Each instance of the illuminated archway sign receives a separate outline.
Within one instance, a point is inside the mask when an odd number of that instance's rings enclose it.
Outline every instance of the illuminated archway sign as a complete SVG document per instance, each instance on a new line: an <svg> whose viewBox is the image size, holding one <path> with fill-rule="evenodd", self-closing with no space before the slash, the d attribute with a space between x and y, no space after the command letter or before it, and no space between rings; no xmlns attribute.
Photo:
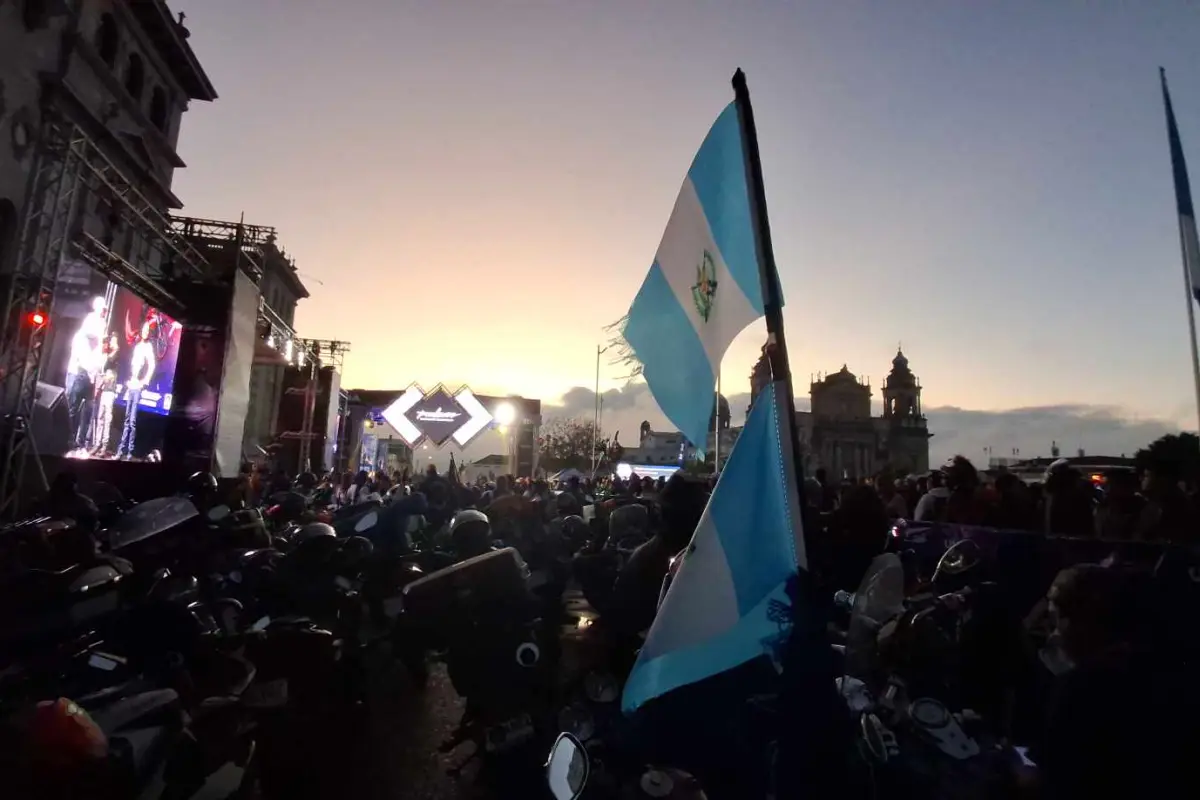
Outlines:
<svg viewBox="0 0 1200 800"><path fill-rule="evenodd" d="M466 445L490 425L493 417L466 385L452 394L440 384L427 393L414 384L380 414L384 420L395 429L409 447L415 447L426 440L439 448L452 439L461 447Z"/></svg>

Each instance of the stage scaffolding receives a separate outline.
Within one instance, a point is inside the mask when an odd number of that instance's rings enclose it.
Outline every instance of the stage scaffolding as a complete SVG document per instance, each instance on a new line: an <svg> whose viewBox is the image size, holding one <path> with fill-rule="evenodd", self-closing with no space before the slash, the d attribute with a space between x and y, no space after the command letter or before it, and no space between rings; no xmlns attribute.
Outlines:
<svg viewBox="0 0 1200 800"><path fill-rule="evenodd" d="M237 222L178 216L171 216L170 223L175 234L190 242L199 250L214 257L212 261L220 261L218 257L228 252L231 247L235 250L234 266L243 269L258 285L263 277L268 248L274 246L278 238L274 227L246 224L243 219Z"/></svg>
<svg viewBox="0 0 1200 800"><path fill-rule="evenodd" d="M303 387L292 387L285 390L286 395L302 395L303 401L302 430L282 432L280 439L299 439L298 471L308 471L311 466L311 449L313 440L326 434L314 431L315 406L320 390L320 370L324 367L332 367L335 372L341 373L345 356L350 350L350 343L336 340L296 339L294 345L307 355L308 375ZM328 402L337 404L337 396L331 396Z"/></svg>
<svg viewBox="0 0 1200 800"><path fill-rule="evenodd" d="M0 332L0 398L3 414L0 427L0 519L19 513L26 463L34 460L44 487L46 480L32 431L42 353L54 303L60 266L66 257L79 258L100 273L144 296L150 303L169 311L184 305L170 285L179 280L208 282L216 278L204 256L174 228L168 216L146 198L82 129L47 103L42 110L43 120L27 188L15 263L5 278L3 328ZM109 222L120 222L134 230L133 246L127 258L116 254L107 243L84 231L85 203L94 196L108 206Z"/></svg>

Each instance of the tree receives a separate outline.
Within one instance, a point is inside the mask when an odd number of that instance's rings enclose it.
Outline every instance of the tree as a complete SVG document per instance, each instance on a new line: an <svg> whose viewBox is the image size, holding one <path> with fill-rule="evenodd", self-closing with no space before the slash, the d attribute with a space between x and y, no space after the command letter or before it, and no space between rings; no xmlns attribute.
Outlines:
<svg viewBox="0 0 1200 800"><path fill-rule="evenodd" d="M539 442L539 467L550 473L569 468L590 472L592 468L593 424L585 418L553 418L543 425ZM600 463L607 463L610 440L602 436L596 440L596 454Z"/></svg>
<svg viewBox="0 0 1200 800"><path fill-rule="evenodd" d="M1191 481L1200 475L1200 438L1194 433L1186 433L1164 435L1136 453L1134 458L1139 469L1149 468L1154 472L1173 478Z"/></svg>

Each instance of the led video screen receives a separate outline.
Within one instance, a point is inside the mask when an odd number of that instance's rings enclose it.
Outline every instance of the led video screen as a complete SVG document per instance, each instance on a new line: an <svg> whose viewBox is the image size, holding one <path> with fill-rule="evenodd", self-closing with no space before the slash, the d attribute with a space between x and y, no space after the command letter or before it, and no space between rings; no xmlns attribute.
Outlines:
<svg viewBox="0 0 1200 800"><path fill-rule="evenodd" d="M170 411L181 329L180 323L144 302L141 298L78 262L66 262L60 271L55 303L48 320L47 342L42 363L39 407L53 419L51 441L38 443L43 452L77 458L100 458L145 461L159 461L166 414Z"/></svg>

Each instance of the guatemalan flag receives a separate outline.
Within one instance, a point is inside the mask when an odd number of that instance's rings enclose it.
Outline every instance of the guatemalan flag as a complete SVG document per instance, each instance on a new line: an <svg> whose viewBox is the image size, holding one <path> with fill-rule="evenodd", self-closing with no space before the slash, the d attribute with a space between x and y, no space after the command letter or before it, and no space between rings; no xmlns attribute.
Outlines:
<svg viewBox="0 0 1200 800"><path fill-rule="evenodd" d="M1172 164L1183 255L1191 293L1196 302L1200 302L1200 240L1197 236L1197 230L1188 174L1177 126L1165 78L1165 71L1160 69L1160 75L1167 120L1169 143Z"/></svg>
<svg viewBox="0 0 1200 800"><path fill-rule="evenodd" d="M777 665L791 627L792 611L786 584L807 563L802 549L801 522L786 405L787 381L775 381L760 394L732 451L625 686L622 701L623 710L630 714L644 703L667 692L724 672L761 656L771 657Z"/></svg>
<svg viewBox="0 0 1200 800"><path fill-rule="evenodd" d="M720 363L731 341L747 326L765 314L747 181L745 151L736 101L725 108L701 145L680 191L652 265L627 314L621 331L660 409L697 448L705 447L714 403L714 388Z"/></svg>

